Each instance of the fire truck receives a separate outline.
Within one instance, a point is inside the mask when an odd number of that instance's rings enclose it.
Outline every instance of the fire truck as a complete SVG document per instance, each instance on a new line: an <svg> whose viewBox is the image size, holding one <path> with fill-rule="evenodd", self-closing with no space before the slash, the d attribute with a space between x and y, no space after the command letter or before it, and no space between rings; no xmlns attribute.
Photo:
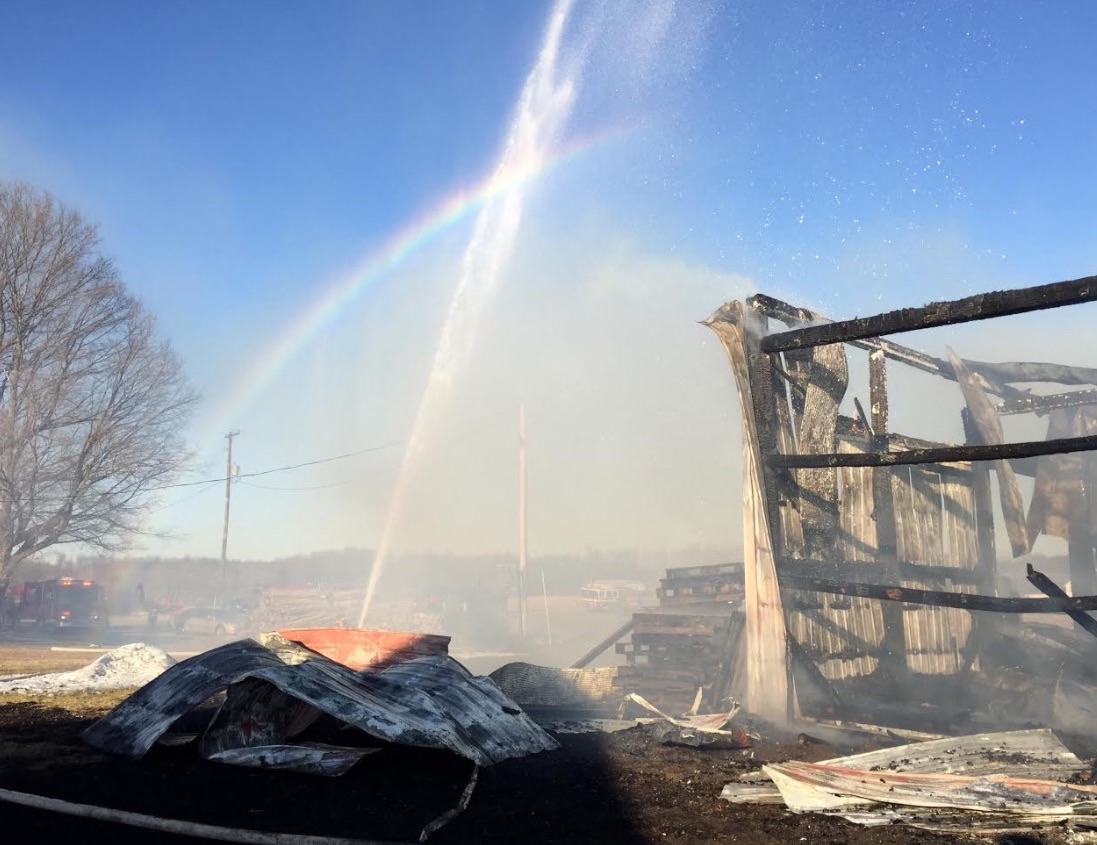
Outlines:
<svg viewBox="0 0 1097 845"><path fill-rule="evenodd" d="M109 626L109 619L106 609L104 589L99 583L89 580L65 577L49 580L28 582L24 584L23 595L15 610L17 621L22 624L33 624L48 628L105 628Z"/></svg>

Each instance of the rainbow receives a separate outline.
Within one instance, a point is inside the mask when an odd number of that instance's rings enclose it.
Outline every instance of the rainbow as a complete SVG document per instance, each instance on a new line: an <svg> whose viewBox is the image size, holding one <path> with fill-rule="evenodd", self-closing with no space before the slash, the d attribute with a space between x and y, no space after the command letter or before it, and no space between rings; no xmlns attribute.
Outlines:
<svg viewBox="0 0 1097 845"><path fill-rule="evenodd" d="M542 176L550 170L633 130L639 124L623 124L593 133L564 147L536 164L519 165L502 174L495 172L474 187L457 192L399 230L378 249L365 256L352 270L325 286L324 291L307 310L256 357L237 383L228 392L229 399L209 416L210 424L200 436L200 443L210 443L226 425L231 427L238 416L260 396L315 337L342 314L364 290L377 284L409 258L441 234L449 230L491 201Z"/></svg>

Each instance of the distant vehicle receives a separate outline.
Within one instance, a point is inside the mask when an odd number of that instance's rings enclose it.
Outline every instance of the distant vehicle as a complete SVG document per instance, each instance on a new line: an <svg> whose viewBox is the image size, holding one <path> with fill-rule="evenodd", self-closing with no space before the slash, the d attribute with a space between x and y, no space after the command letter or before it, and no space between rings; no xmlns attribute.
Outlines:
<svg viewBox="0 0 1097 845"><path fill-rule="evenodd" d="M234 635L240 632L242 620L240 612L232 608L227 609L200 607L190 607L179 611L174 618L174 627L179 633L210 634L218 636L227 635Z"/></svg>
<svg viewBox="0 0 1097 845"><path fill-rule="evenodd" d="M642 598L648 591L644 584L633 581L594 581L581 588L579 604L590 610L607 610L638 607L642 603Z"/></svg>
<svg viewBox="0 0 1097 845"><path fill-rule="evenodd" d="M99 584L90 580L63 577L55 579L25 583L22 598L15 610L17 621L22 624L33 624L43 627L78 629L78 628L105 629L109 626L109 616L106 609L104 588Z"/></svg>

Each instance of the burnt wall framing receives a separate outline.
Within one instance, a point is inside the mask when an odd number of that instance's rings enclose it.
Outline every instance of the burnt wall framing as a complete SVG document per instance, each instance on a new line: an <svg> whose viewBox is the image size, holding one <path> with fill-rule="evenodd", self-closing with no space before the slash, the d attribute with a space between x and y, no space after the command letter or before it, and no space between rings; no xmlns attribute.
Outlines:
<svg viewBox="0 0 1097 845"><path fill-rule="evenodd" d="M798 710L854 715L853 703L878 695L885 685L925 678L964 680L982 644L999 631L1003 613L1065 613L1097 634L1088 611L1097 610L1097 596L1079 594L1079 584L1097 589L1094 549L1097 501L1064 514L1025 514L1016 474L1035 478L1035 498L1048 492L1048 460L1081 461L1080 478L1097 477L1091 454L1097 450L1097 368L1026 362L987 362L935 357L887 339L884 335L1097 301L1097 276L1036 287L996 292L835 323L812 311L761 294L721 307L705 323L718 334L731 360L741 398L748 489L746 497L747 634L761 641L747 646L750 708L774 716L794 717ZM930 443L893 432L889 415L887 361L957 382L966 401L963 444ZM1048 598L997 597L992 471L996 475L1003 521L1015 557L1026 553L1041 529L1053 534L1059 517L1075 526L1070 538L1074 598L1037 573L1029 578ZM839 412L849 385L845 346L869 352L869 408L854 397L855 417ZM1025 413L1051 417L1047 440L1005 443L999 417ZM1091 386L1087 389L1040 395L1020 386L1032 383Z"/></svg>

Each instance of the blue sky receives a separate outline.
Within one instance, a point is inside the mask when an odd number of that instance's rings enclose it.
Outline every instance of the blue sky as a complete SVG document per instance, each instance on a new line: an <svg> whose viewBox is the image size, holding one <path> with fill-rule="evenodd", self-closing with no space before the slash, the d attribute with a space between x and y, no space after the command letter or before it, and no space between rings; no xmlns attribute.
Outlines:
<svg viewBox="0 0 1097 845"><path fill-rule="evenodd" d="M1072 2L702 2L574 0L564 25L554 90L565 104L543 152L558 162L521 187L521 219L497 281L482 303L472 342L424 439L393 539L396 548L495 552L515 549L515 423L520 402L529 418L532 551L637 546L645 555L694 544L734 549L740 533L737 399L722 352L697 322L725 300L760 289L843 317L991 289L1073 278L1095 272L1097 109L1092 93L1097 5ZM242 376L341 279L456 192L479 184L496 168L555 5L547 2L87 3L8 2L0 38L0 179L21 179L49 190L100 224L104 248L160 321L204 398L190 436L200 456L192 478L216 477L223 470L223 431L240 429L235 458L247 473L408 440L476 217L473 209L367 285L310 339L260 394L237 408ZM394 448L236 485L230 555L254 558L378 542L401 467L401 448ZM219 554L221 489L212 485L179 491L153 524L177 537L146 546L163 554ZM1083 317L1077 329L1058 358L1089 354Z"/></svg>

